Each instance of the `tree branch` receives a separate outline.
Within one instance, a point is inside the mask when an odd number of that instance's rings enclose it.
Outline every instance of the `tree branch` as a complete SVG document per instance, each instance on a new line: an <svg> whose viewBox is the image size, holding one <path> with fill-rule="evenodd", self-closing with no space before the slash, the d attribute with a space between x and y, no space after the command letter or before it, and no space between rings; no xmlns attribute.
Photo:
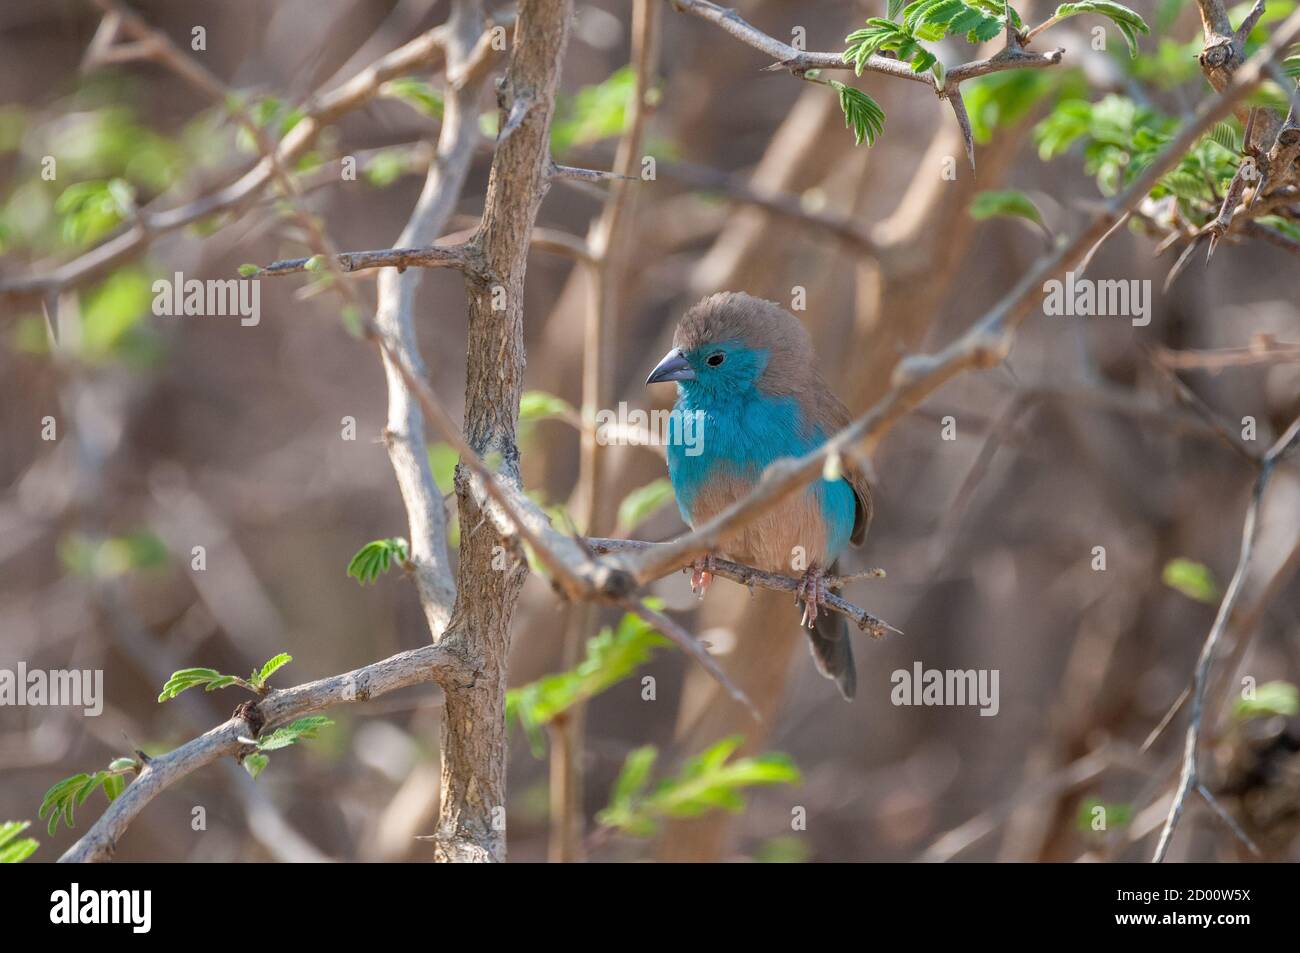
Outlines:
<svg viewBox="0 0 1300 953"><path fill-rule="evenodd" d="M755 28L732 10L705 0L667 0L678 10L715 24L742 42L766 54L777 62L767 69L785 69L797 76L813 69L855 70L856 66L839 53L801 51ZM1016 45L1011 45L994 56L962 64L947 71L945 88L954 88L967 79L1011 69L1052 67L1060 63L1064 52L1061 48L1043 54L1027 51ZM907 62L872 54L864 63L863 70L921 83L933 89L936 85L930 75L913 71Z"/></svg>
<svg viewBox="0 0 1300 953"><path fill-rule="evenodd" d="M445 638L441 643L406 652L340 675L273 692L258 701L241 704L231 719L164 755L147 759L141 771L89 830L60 858L60 862L103 862L111 859L117 842L134 819L161 792L195 771L223 757L245 755L255 750L240 738L257 738L263 732L302 716L342 704L369 700L400 688L435 681L445 686L473 683L476 664L467 654L460 638Z"/></svg>
<svg viewBox="0 0 1300 953"><path fill-rule="evenodd" d="M751 589L755 587L776 591L796 592L800 581L787 576L763 571L756 568L714 556L709 569L715 575L732 580ZM889 631L902 635L901 631L833 592L829 592L825 603L826 607L851 619L858 627L876 639L883 638ZM642 553L667 544L631 540L592 537L585 541L597 554L626 553ZM828 576L825 580L829 589L846 582L861 578L884 578L884 570L871 570L840 577ZM663 575L688 567L692 563L688 560L668 570Z"/></svg>
<svg viewBox="0 0 1300 953"><path fill-rule="evenodd" d="M420 247L398 247L379 250L338 253L333 259L339 271L349 273L378 268L395 268L402 271L412 267L448 267L458 269L469 274L477 275L476 249L467 244L431 245ZM323 269L325 265L317 255L272 262L248 277L275 277Z"/></svg>
<svg viewBox="0 0 1300 953"><path fill-rule="evenodd" d="M490 31L485 31L481 0L455 0L446 28L447 90L437 149L416 206L397 241L399 245L427 245L442 233L454 211L473 160L478 137L477 111L487 72L473 69L490 47ZM384 365L388 391L388 410L384 439L407 513L410 537L410 556L431 635L436 639L449 622L456 591L448 548L447 519L443 497L433 477L425 444L423 415L400 369L384 354ZM426 378L415 329L414 300L423 271L383 271L378 278L375 326L418 380Z"/></svg>
<svg viewBox="0 0 1300 953"><path fill-rule="evenodd" d="M1184 741L1184 750L1179 782L1154 853L1153 862L1162 862L1166 857L1174 831L1184 811L1189 794L1194 790L1201 790L1198 754L1206 691L1216 649L1239 597L1254 550L1261 501L1276 464L1300 446L1300 417L1297 417L1261 459L1243 523L1240 549L1237 564L1214 621L1201 649L1194 674L1191 698L1191 714ZM1299 13L1291 19L1300 20ZM1216 803L1210 805L1220 812Z"/></svg>

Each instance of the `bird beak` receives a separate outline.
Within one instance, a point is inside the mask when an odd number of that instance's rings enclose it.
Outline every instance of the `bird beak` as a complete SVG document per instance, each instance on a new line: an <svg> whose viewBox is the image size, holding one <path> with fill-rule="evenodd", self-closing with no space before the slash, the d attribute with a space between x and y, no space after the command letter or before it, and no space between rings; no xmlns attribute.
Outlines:
<svg viewBox="0 0 1300 953"><path fill-rule="evenodd" d="M695 379L696 375L680 349L675 347L659 362L649 375L646 381L647 385L654 383L690 380Z"/></svg>

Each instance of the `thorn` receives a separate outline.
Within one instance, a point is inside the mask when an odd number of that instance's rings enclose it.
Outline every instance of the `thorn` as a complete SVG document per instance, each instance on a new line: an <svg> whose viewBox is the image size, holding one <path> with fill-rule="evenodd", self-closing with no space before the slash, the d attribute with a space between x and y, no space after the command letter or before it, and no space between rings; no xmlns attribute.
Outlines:
<svg viewBox="0 0 1300 953"><path fill-rule="evenodd" d="M1173 284L1185 269L1193 254L1201 237L1199 234L1188 245L1180 255L1166 277L1163 288L1163 292L1167 293Z"/></svg>
<svg viewBox="0 0 1300 953"><path fill-rule="evenodd" d="M974 177L976 173L975 148L971 123L960 90L954 87L947 97L962 132L967 158Z"/></svg>

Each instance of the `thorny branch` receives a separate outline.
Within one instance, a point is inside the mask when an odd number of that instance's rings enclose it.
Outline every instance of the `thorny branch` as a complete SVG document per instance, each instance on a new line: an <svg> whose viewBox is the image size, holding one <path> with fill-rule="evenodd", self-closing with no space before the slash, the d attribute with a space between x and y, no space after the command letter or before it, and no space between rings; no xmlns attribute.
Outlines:
<svg viewBox="0 0 1300 953"><path fill-rule="evenodd" d="M1174 831L1184 811L1189 794L1196 789L1221 818L1227 816L1200 781L1198 753L1206 692L1216 649L1225 630L1243 586L1253 553L1258 526L1258 517L1262 499L1276 465L1300 445L1300 417L1297 417L1261 458L1243 523L1240 551L1234 572L1198 658L1191 693L1191 714L1184 741L1184 750L1179 782L1153 856L1153 862L1162 862L1166 857Z"/></svg>
<svg viewBox="0 0 1300 953"><path fill-rule="evenodd" d="M350 672L283 690L274 691L257 702L242 704L231 719L166 754L149 758L133 781L71 848L60 858L61 862L102 862L111 860L116 844L132 822L159 793L199 769L226 756L240 757L254 750L240 738L257 738L265 731L302 716L342 704L365 701L407 686L435 681L448 684L471 679L475 662L464 655L464 645L446 641L400 654Z"/></svg>
<svg viewBox="0 0 1300 953"><path fill-rule="evenodd" d="M714 575L729 579L752 589L756 587L776 591L795 592L799 585L799 580L783 575L765 572L743 564L714 557L710 570ZM887 632L902 634L899 630L845 599L833 591L828 591L825 603L826 607L851 619L859 628L877 639L884 637ZM644 552L662 544L650 543L644 541L592 537L585 541L597 554ZM828 590L833 590L843 583L863 578L885 578L884 570L875 569L845 576L825 576ZM688 563L676 568L687 568Z"/></svg>
<svg viewBox="0 0 1300 953"><path fill-rule="evenodd" d="M1269 214L1300 221L1300 80L1289 79L1275 61L1265 68L1291 102L1287 115L1280 118L1272 108L1239 104L1233 111L1243 127L1240 162L1223 198L1213 203L1195 201L1189 217L1177 204L1148 202L1141 213L1158 237L1162 235L1161 250L1181 244L1183 251L1165 280L1166 289L1184 271L1200 244L1205 243L1207 264L1221 242L1251 238L1262 240L1300 257L1300 241L1259 220ZM1223 0L1197 0L1203 26L1204 43L1198 59L1203 74L1214 89L1222 91L1246 61L1245 42L1265 11L1264 0L1257 0L1237 28L1233 29Z"/></svg>
<svg viewBox="0 0 1300 953"><path fill-rule="evenodd" d="M992 56L964 63L945 71L941 80L926 72L916 72L906 62L874 54L863 61L862 70L913 81L931 87L939 98L948 100L962 131L971 168L975 168L973 135L959 86L966 80L1008 70L1051 68L1061 63L1064 50L1059 48L1045 53L1031 52L1024 48L1032 37L1019 35L1008 26L1005 46ZM742 42L764 53L775 60L768 70L786 70L800 79L814 79L808 74L814 70L855 70L856 66L839 53L809 52L800 50L758 30L732 10L705 0L668 0L676 9L715 24Z"/></svg>

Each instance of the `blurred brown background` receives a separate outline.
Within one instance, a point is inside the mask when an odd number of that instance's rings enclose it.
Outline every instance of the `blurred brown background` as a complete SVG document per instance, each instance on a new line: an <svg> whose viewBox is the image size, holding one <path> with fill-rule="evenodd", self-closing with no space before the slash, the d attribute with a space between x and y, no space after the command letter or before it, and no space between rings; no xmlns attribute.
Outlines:
<svg viewBox="0 0 1300 953"><path fill-rule="evenodd" d="M1207 565L1222 589L1234 567L1252 472L1195 414L1177 403L1148 350L1241 346L1260 333L1300 338L1300 277L1294 259L1263 245L1227 247L1160 292L1168 264L1145 238L1122 232L1101 250L1090 276L1153 280L1154 320L1032 318L1021 332L1007 368L962 376L898 426L875 451L877 519L855 566L885 566L888 579L854 584L848 596L907 634L858 643L859 699L847 706L811 666L788 599L719 581L698 607L678 576L657 588L771 713L761 729L737 714L677 652L661 652L644 672L658 679L658 700L644 703L635 678L596 698L587 714L586 808L599 809L627 751L659 744L666 766L735 731L754 749L787 751L805 774L801 787L755 790L744 813L673 825L654 843L614 838L596 858L862 860L1148 858L1177 764L1184 717L1144 755L1136 749L1186 685L1214 611L1161 583L1162 568L1179 556ZM367 540L405 534L405 517L381 442L386 393L380 364L337 321L337 298L301 295L305 281L262 280L261 323L138 315L76 373L39 352L39 317L10 310L0 321L0 667L103 668L107 707L98 719L70 709L0 708L0 819L31 819L51 783L141 746L173 746L229 715L231 692L154 702L169 671L192 664L241 673L282 650L296 657L281 685L346 670L428 639L413 587L392 573L363 589L344 575L349 558ZM1027 190L1059 232L1077 230L1099 193L1077 157L1040 163L1029 132L1052 98L981 145L973 182L950 111L922 86L871 75L860 81L889 114L878 145L855 148L830 91L769 72L758 53L664 5L659 98L647 132L660 174L637 187L607 360L614 394L634 407L664 406L669 389L641 386L686 306L713 290L740 289L788 304L797 285L828 378L856 412L880 395L899 353L944 344L992 305L1042 249L1042 237L1012 221L972 222L965 206L981 187ZM421 859L437 796L439 699L432 687L329 713L339 723L315 741L278 754L255 784L231 763L206 769L155 800L118 849L124 860ZM190 199L248 163L229 124L192 128L207 103L154 66L77 74L99 15L83 2L8 0L0 10L0 106L21 111L20 133L0 157L0 202L12 204L54 142L98 109L182 146L163 207ZM206 65L234 87L297 101L446 18L446 2L137 2L136 8L173 38L207 27ZM1213 697L1232 701L1242 679L1297 681L1300 586L1295 579L1300 481L1284 466L1268 491L1256 560L1226 649L1251 632ZM568 259L537 251L528 270L528 386L580 404L584 290ZM136 264L144 277L231 277L240 264L305 254L265 205L211 236L175 232ZM418 169L379 189L364 176L312 190L311 202L341 249L385 248L396 238L421 187ZM1182 376L1234 431L1253 415L1263 449L1300 409L1300 367L1283 363ZM436 392L460 414L465 338L462 281L432 270L419 291L420 338ZM581 2L562 81L566 96L604 80L628 61L628 6ZM890 674L924 666L1000 671L1000 711L891 705ZM546 585L531 578L516 616L512 685L559 669L567 615ZM802 24L811 49L835 49L876 3L744 1L743 15L782 40ZM518 735L510 776L509 843L512 860L546 857L547 769ZM327 158L419 142L438 126L403 103L385 99L345 119L320 151ZM578 436L564 422L535 423L523 446L525 481L552 502L565 502L577 477ZM797 197L804 211L857 221L885 250L873 261L825 228L736 201L707 170ZM168 549L159 565L121 573L76 571L77 539L154 534ZM627 492L665 474L662 459L642 448L611 449L599 534L613 534L613 509ZM1096 97L1133 80L1068 24L1049 36ZM1176 839L1173 858L1237 858L1240 849L1209 811L1195 806ZM559 182L544 202L538 224L583 235L600 197ZM9 244L0 275L28 274L72 255L68 247ZM1274 857L1294 857L1294 797L1254 834ZM469 222L480 211L492 141L487 136L459 208ZM1128 809L1128 822L1097 833L1079 822L1093 801ZM1226 705L1210 736L1221 760L1242 756ZM683 528L672 505L636 530L640 539L666 539ZM608 168L612 139L575 145L566 161ZM1182 44L1200 35L1194 10L1182 10L1166 35ZM50 861L72 841L64 828L35 856ZM190 547L207 547L207 570L189 570ZM40 440L44 415L58 418L60 440ZM794 805L807 807L808 830L790 831ZM98 799L78 812L79 833L103 807ZM207 832L190 830L195 805L207 808ZM340 440L342 417L356 418L358 439ZM944 416L956 417L956 440L940 438ZM957 182L940 175L946 157L956 156ZM1106 547L1106 571L1092 570L1095 546Z"/></svg>

